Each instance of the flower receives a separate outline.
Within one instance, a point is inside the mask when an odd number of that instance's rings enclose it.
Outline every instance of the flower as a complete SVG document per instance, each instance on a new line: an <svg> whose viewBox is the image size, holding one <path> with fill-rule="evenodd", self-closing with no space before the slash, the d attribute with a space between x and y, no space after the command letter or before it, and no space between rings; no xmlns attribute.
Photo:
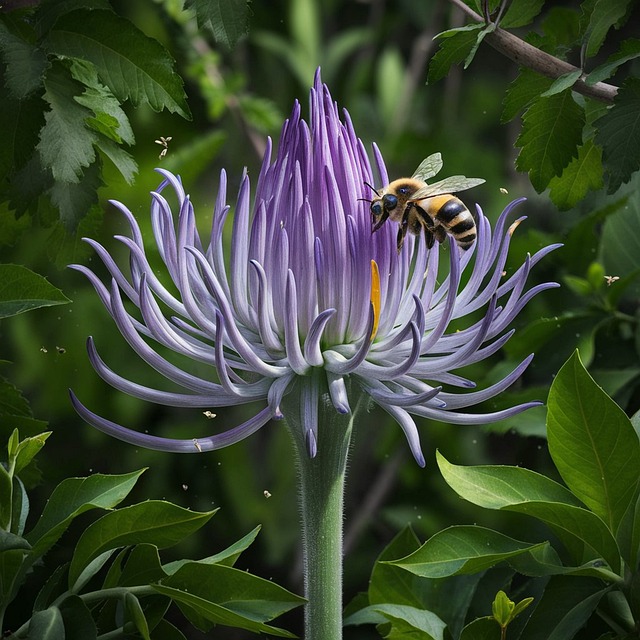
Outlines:
<svg viewBox="0 0 640 640"><path fill-rule="evenodd" d="M503 276L512 231L522 218L505 230L507 219L520 200L508 205L493 229L478 207L476 243L463 253L451 238L447 246L427 249L425 241L409 236L399 254L396 250L396 224L389 222L372 235L366 183L387 184L388 176L379 150L374 146L373 155L378 181L346 111L343 121L318 73L311 91L310 123L303 121L297 101L283 128L274 162L269 142L252 200L249 175L243 175L235 207L229 257L224 255L223 230L228 214L226 173L221 172L210 237L203 240L197 232L194 207L179 178L160 168L164 181L152 194L151 215L154 239L172 285L167 287L150 266L140 229L132 213L121 203L113 202L130 224L131 237L115 236L130 251L129 272L126 276L103 246L87 238L112 277L109 287L85 266L71 265L88 277L126 341L140 358L181 389L170 393L138 384L117 374L100 357L91 337L87 344L90 361L99 375L112 386L137 398L169 406L209 408L263 400L267 405L243 424L205 438L175 440L137 432L92 413L70 392L75 409L88 423L115 437L140 446L166 451L197 452L229 446L258 430L271 419L283 417L283 396L295 393L300 413L293 421L301 425L308 454L314 458L318 448L319 411L351 412L354 395L363 393L392 416L402 428L417 463L425 464L413 415L459 424L482 424L513 416L537 403L527 403L486 415L460 412L501 392L517 380L532 359L531 355L502 380L483 390L467 391L476 385L454 371L496 353L512 335L508 325L534 295L557 284L547 283L525 290L530 269L556 246L548 246L529 258L508 279ZM210 367L212 378L193 375L154 350L154 343ZM480 310L485 314L458 331L450 330L450 324ZM448 254L449 272L440 284L436 281L440 258ZM137 316L128 313L124 297L137 307ZM178 200L172 211L168 192ZM464 286L460 276L469 270Z"/></svg>

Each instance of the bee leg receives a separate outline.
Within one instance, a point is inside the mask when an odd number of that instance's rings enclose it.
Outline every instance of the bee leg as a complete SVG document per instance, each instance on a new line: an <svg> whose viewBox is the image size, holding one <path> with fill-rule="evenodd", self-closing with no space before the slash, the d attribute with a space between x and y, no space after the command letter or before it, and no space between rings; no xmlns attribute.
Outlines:
<svg viewBox="0 0 640 640"><path fill-rule="evenodd" d="M405 209L399 228L397 236L397 250L399 254L401 250L409 227L409 216L411 209L411 203Z"/></svg>
<svg viewBox="0 0 640 640"><path fill-rule="evenodd" d="M439 243L443 243L446 239L447 237L447 233L445 228L441 226L437 226L434 231L435 238L437 239Z"/></svg>
<svg viewBox="0 0 640 640"><path fill-rule="evenodd" d="M425 226L424 229L424 235L427 248L430 249L434 246L435 241L435 237L433 233Z"/></svg>
<svg viewBox="0 0 640 640"><path fill-rule="evenodd" d="M376 232L387 220L389 217L389 212L385 209L384 209L382 214L379 219L375 223L375 219L372 218L373 225L372 228L372 233Z"/></svg>

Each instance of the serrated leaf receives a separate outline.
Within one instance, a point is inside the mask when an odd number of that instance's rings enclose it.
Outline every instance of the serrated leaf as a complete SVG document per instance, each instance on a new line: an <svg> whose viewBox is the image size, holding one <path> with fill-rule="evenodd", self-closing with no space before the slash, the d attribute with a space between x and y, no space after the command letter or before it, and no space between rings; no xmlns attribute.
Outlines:
<svg viewBox="0 0 640 640"><path fill-rule="evenodd" d="M97 138L96 134L85 126L85 120L91 116L91 112L77 103L75 97L81 93L82 87L71 78L63 67L58 64L49 69L46 76L44 98L51 108L45 115L45 125L40 132L40 141L37 146L43 167L51 170L54 178L59 182L76 183L81 180L85 168L95 162L95 152L93 146Z"/></svg>
<svg viewBox="0 0 640 640"><path fill-rule="evenodd" d="M47 550L57 541L75 517L86 511L94 508L111 509L121 502L129 493L144 470L121 475L109 475L97 474L84 478L68 478L64 480L55 488L36 525L26 537L34 548L34 554L42 555Z"/></svg>
<svg viewBox="0 0 640 640"><path fill-rule="evenodd" d="M214 514L216 510L201 513L188 510L168 502L160 501L148 501L108 513L88 527L82 535L76 547L69 571L69 586L74 585L85 566L95 558L107 550L119 547L143 543L151 543L160 548L172 546L204 525Z"/></svg>
<svg viewBox="0 0 640 640"><path fill-rule="evenodd" d="M416 551L408 556L390 563L421 577L434 579L463 574L477 573L518 555L546 547L548 543L533 544L513 539L498 532L480 526L453 526L435 534Z"/></svg>
<svg viewBox="0 0 640 640"><path fill-rule="evenodd" d="M573 159L560 175L555 177L549 182L550 194L551 199L560 210L567 210L572 208L585 197L590 190L595 191L603 187L602 148L594 144L592 140L589 140L579 147L577 157Z"/></svg>
<svg viewBox="0 0 640 640"><path fill-rule="evenodd" d="M545 91L551 86L553 80L535 72L528 68L521 68L519 74L511 83L507 89L503 103L503 111L501 117L501 123L509 122L527 107Z"/></svg>
<svg viewBox="0 0 640 640"><path fill-rule="evenodd" d="M622 184L628 182L632 174L640 168L640 78L629 78L619 90L613 105L605 115L595 121L594 125L597 129L596 142L603 147L603 162L609 177L608 193L612 193L618 190Z"/></svg>
<svg viewBox="0 0 640 640"><path fill-rule="evenodd" d="M147 102L154 111L160 111L165 108L172 112L176 112L189 120L190 114L180 76L175 72L173 59L164 47L157 41L148 37L130 22L110 11L100 10L76 10L59 18L46 40L46 44L51 54L78 58L94 64L102 81L122 103L129 98L135 107Z"/></svg>
<svg viewBox="0 0 640 640"><path fill-rule="evenodd" d="M138 165L132 156L122 148L112 141L103 136L99 136L97 142L97 147L105 154L118 170L128 184L132 185L138 170Z"/></svg>
<svg viewBox="0 0 640 640"><path fill-rule="evenodd" d="M528 108L523 117L523 126L522 131L516 142L516 146L522 148L515 164L519 171L528 172L532 184L538 193L543 191L554 176L559 175L577 153L577 148L582 140L582 130L585 120L584 111L573 99L570 90L547 98L539 98Z"/></svg>
<svg viewBox="0 0 640 640"><path fill-rule="evenodd" d="M541 97L548 97L562 92L573 86L582 75L582 69L578 69L559 76L546 91L541 94Z"/></svg>
<svg viewBox="0 0 640 640"><path fill-rule="evenodd" d="M615 532L635 493L638 485L638 469L640 465L640 442L626 415L604 392L593 380L583 367L578 356L575 352L559 372L552 384L549 396L547 426L550 453L563 479L575 494Z"/></svg>
<svg viewBox="0 0 640 640"><path fill-rule="evenodd" d="M525 26L531 23L535 17L539 14L544 4L545 0L514 0L509 5L507 10L500 22L499 26L506 29L511 29Z"/></svg>
<svg viewBox="0 0 640 640"><path fill-rule="evenodd" d="M234 47L238 40L248 32L248 0L186 0L185 8L195 9L198 28L210 31L217 42L230 49Z"/></svg>
<svg viewBox="0 0 640 640"><path fill-rule="evenodd" d="M45 54L32 42L28 42L10 31L5 23L0 20L0 55L5 65L4 81L11 97L18 100L24 99L42 86L43 76L48 63Z"/></svg>
<svg viewBox="0 0 640 640"><path fill-rule="evenodd" d="M596 0L593 6L586 31L586 43L585 52L587 57L592 57L596 55L603 43L610 28L614 26L618 26L619 21L625 16L628 7L631 0Z"/></svg>
<svg viewBox="0 0 640 640"><path fill-rule="evenodd" d="M621 43L619 50L610 56L604 64L598 66L589 73L585 80L586 84L593 85L608 78L616 72L619 66L640 56L640 40L635 38L629 38Z"/></svg>
<svg viewBox="0 0 640 640"><path fill-rule="evenodd" d="M450 30L437 35L439 48L430 60L428 74L427 83L431 84L447 76L452 65L461 63L466 60L476 44L478 36L478 31L485 25L481 24L473 24L458 29Z"/></svg>
<svg viewBox="0 0 640 640"><path fill-rule="evenodd" d="M8 264L0 264L0 319L12 316L42 307L64 304L71 302L63 293L42 276L20 265Z"/></svg>
<svg viewBox="0 0 640 640"><path fill-rule="evenodd" d="M111 6L108 0L46 0L38 4L34 17L35 28L39 38L42 38L54 25L59 18L64 15L78 9L98 9L111 10Z"/></svg>

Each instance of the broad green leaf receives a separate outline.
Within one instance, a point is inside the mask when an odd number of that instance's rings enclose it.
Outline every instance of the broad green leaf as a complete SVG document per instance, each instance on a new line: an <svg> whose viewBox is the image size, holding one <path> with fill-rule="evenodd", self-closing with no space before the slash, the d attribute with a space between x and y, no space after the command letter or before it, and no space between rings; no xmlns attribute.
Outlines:
<svg viewBox="0 0 640 640"><path fill-rule="evenodd" d="M640 78L629 78L619 90L613 105L605 115L595 121L594 125L597 130L595 141L603 147L603 162L609 177L608 193L612 193L618 190L622 184L628 182L632 174L640 168Z"/></svg>
<svg viewBox="0 0 640 640"><path fill-rule="evenodd" d="M624 18L631 0L595 0L589 18L589 22L586 30L585 51L587 57L592 57L596 55L603 43L610 28L618 26L620 21Z"/></svg>
<svg viewBox="0 0 640 640"><path fill-rule="evenodd" d="M441 33L437 35L439 47L429 62L428 78L427 80L428 84L432 84L447 76L452 65L465 61L475 46L478 36L479 30L483 28L484 24L474 24Z"/></svg>
<svg viewBox="0 0 640 640"><path fill-rule="evenodd" d="M582 69L578 69L567 73L557 78L545 92L541 94L541 97L549 97L562 92L572 87L582 75Z"/></svg>
<svg viewBox="0 0 640 640"><path fill-rule="evenodd" d="M127 558L123 569L118 578L117 583L120 586L133 586L144 585L159 581L166 577L167 574L161 566L157 546L150 544L139 544L132 548Z"/></svg>
<svg viewBox="0 0 640 640"><path fill-rule="evenodd" d="M5 602L10 602L15 596L15 591L19 587L24 579L24 565L25 551L22 549L12 549L0 552L0 601Z"/></svg>
<svg viewBox="0 0 640 640"><path fill-rule="evenodd" d="M18 474L29 464L42 448L52 432L48 431L35 436L26 438L21 441L17 447L14 473Z"/></svg>
<svg viewBox="0 0 640 640"><path fill-rule="evenodd" d="M461 574L477 573L520 554L526 553L547 546L548 543L532 544L513 539L495 531L477 526L453 526L435 534L416 551L408 556L390 563L425 578L441 578Z"/></svg>
<svg viewBox="0 0 640 640"><path fill-rule="evenodd" d="M617 535L623 557L632 572L637 571L640 558L640 493L639 491L634 500L632 500L626 512L618 530Z"/></svg>
<svg viewBox="0 0 640 640"><path fill-rule="evenodd" d="M571 161L559 176L553 177L549 183L551 199L560 210L567 210L572 208L585 197L590 190L595 191L603 187L602 149L594 144L591 139L578 148L578 156Z"/></svg>
<svg viewBox="0 0 640 640"><path fill-rule="evenodd" d="M222 564L228 566L233 566L241 553L249 547L255 539L261 527L257 526L251 532L223 551L219 553L197 561L198 563L211 564ZM162 566L162 570L170 575L174 573L179 569L186 564L194 561L186 559L172 562Z"/></svg>
<svg viewBox="0 0 640 640"><path fill-rule="evenodd" d="M186 0L185 8L195 9L197 22L199 29L210 30L217 42L230 49L234 47L238 40L248 32L248 0Z"/></svg>
<svg viewBox="0 0 640 640"><path fill-rule="evenodd" d="M64 636L65 640L95 640L97 637L97 629L90 610L80 597L74 595L66 598L59 608L64 622Z"/></svg>
<svg viewBox="0 0 640 640"><path fill-rule="evenodd" d="M172 546L204 525L213 515L215 511L199 513L188 510L168 502L160 501L149 501L110 512L92 524L85 530L77 544L69 571L69 585L74 585L83 569L95 558L107 550L125 546L143 543L150 543L162 548Z"/></svg>
<svg viewBox="0 0 640 640"><path fill-rule="evenodd" d="M24 483L20 477L14 476L13 481L12 510L12 521L11 532L19 536L23 535L30 507L27 492ZM27 471L24 475L30 475ZM34 465L31 470L36 466Z"/></svg>
<svg viewBox="0 0 640 640"><path fill-rule="evenodd" d="M615 532L636 491L640 461L640 445L638 437L625 414L595 383L583 367L578 354L574 353L559 372L552 384L548 402L547 430L550 453L563 479L574 493Z"/></svg>
<svg viewBox="0 0 640 640"><path fill-rule="evenodd" d="M510 121L526 108L553 84L553 80L534 71L528 68L521 68L517 77L512 81L507 90L503 102L503 111L501 117L501 122L505 123Z"/></svg>
<svg viewBox="0 0 640 640"><path fill-rule="evenodd" d="M0 553L4 552L4 551L21 549L27 551L31 549L31 546L27 540L18 535L4 530L0 530Z"/></svg>
<svg viewBox="0 0 640 640"><path fill-rule="evenodd" d="M152 630L151 635L152 640L187 640L187 638L174 626L165 619L161 619L154 629Z"/></svg>
<svg viewBox="0 0 640 640"><path fill-rule="evenodd" d="M95 151L93 146L96 140L96 134L85 126L85 121L92 113L74 100L82 91L81 85L72 79L65 68L59 63L49 69L46 75L44 100L49 104L49 110L45 114L45 125L42 129L37 147L43 168L50 169L56 180L69 183L80 182L85 169L95 161Z"/></svg>
<svg viewBox="0 0 640 640"><path fill-rule="evenodd" d="M500 22L499 26L505 29L511 29L525 26L531 23L540 12L544 4L545 0L514 0L508 6L507 10Z"/></svg>
<svg viewBox="0 0 640 640"><path fill-rule="evenodd" d="M0 55L5 65L4 76L4 83L13 99L22 100L27 97L42 86L44 72L48 64L45 54L32 42L28 42L18 35L11 32L6 24L0 20Z"/></svg>
<svg viewBox="0 0 640 640"><path fill-rule="evenodd" d="M538 193L543 191L554 176L559 175L577 153L577 149L582 140L582 130L585 120L584 111L573 99L571 90L549 97L536 99L524 114L522 131L515 144L521 148L516 164L519 171L528 172L532 184Z"/></svg>
<svg viewBox="0 0 640 640"><path fill-rule="evenodd" d="M190 118L181 78L174 70L174 62L170 55L160 43L148 37L130 22L110 11L81 9L66 14L59 18L46 40L46 44L51 54L81 59L94 64L101 80L121 102L130 99L134 106L147 102L154 111L160 111L165 108L186 118Z"/></svg>
<svg viewBox="0 0 640 640"><path fill-rule="evenodd" d="M606 62L592 70L585 79L586 84L591 85L595 84L608 78L616 72L619 66L640 56L640 40L635 38L629 38L621 43L619 50L610 56Z"/></svg>
<svg viewBox="0 0 640 640"><path fill-rule="evenodd" d="M133 185L138 169L138 165L132 156L111 140L103 136L99 136L96 145L114 165L129 185Z"/></svg>
<svg viewBox="0 0 640 640"><path fill-rule="evenodd" d="M561 576L556 576L551 578L540 601L533 612L519 640L570 640L589 619L603 596L610 588L602 588L602 582L592 579Z"/></svg>
<svg viewBox="0 0 640 640"><path fill-rule="evenodd" d="M84 478L68 478L62 481L54 490L39 520L26 537L32 545L34 555L42 555L59 539L74 518L84 512L94 508L111 509L121 502L129 493L144 470L121 475L107 475L97 474Z"/></svg>
<svg viewBox="0 0 640 640"><path fill-rule="evenodd" d="M35 27L39 38L42 38L55 24L58 19L65 14L69 13L78 9L97 9L110 10L111 6L108 0L49 0L44 2L39 3L34 17Z"/></svg>
<svg viewBox="0 0 640 640"><path fill-rule="evenodd" d="M46 609L65 589L64 578L69 564L65 563L56 567L48 578L36 597L33 607L33 611L36 612Z"/></svg>
<svg viewBox="0 0 640 640"><path fill-rule="evenodd" d="M274 618L302 604L304 599L269 581L231 567L193 563L185 566L159 584L153 586L158 592L168 596L177 602L183 612L195 626L204 631L208 630L215 624L222 624L283 637L295 637L291 633L264 624Z"/></svg>
<svg viewBox="0 0 640 640"><path fill-rule="evenodd" d="M110 559L115 552L115 549L109 549L96 557L84 567L78 576L73 585L70 585L72 592L79 593L86 585L102 568Z"/></svg>
<svg viewBox="0 0 640 640"><path fill-rule="evenodd" d="M31 618L27 636L27 640L65 640L64 624L60 610L56 607L52 607L35 613Z"/></svg>
<svg viewBox="0 0 640 640"><path fill-rule="evenodd" d="M465 626L459 640L501 640L501 632L500 628L493 617L476 618L477 619Z"/></svg>
<svg viewBox="0 0 640 640"><path fill-rule="evenodd" d="M446 625L435 613L406 605L384 604L378 604L364 608L344 620L344 625L377 624L391 623L391 631L383 637L392 640L398 638L409 640L443 640Z"/></svg>
<svg viewBox="0 0 640 640"><path fill-rule="evenodd" d="M4 318L42 307L64 304L71 302L61 291L52 285L42 276L20 265L8 264L0 264L0 318Z"/></svg>
<svg viewBox="0 0 640 640"><path fill-rule="evenodd" d="M149 626L140 602L136 596L130 592L127 592L124 599L126 617L131 619L137 630L144 640L150 640Z"/></svg>

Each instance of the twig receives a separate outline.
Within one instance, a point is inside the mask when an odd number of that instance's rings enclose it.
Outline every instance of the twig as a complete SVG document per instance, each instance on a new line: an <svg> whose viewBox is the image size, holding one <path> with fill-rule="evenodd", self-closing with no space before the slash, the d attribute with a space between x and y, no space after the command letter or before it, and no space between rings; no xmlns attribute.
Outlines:
<svg viewBox="0 0 640 640"><path fill-rule="evenodd" d="M513 34L501 28L497 27L492 33L486 35L485 40L492 47L519 65L533 70L547 77L556 79L565 74L579 70L578 67L551 55L527 43ZM619 88L605 82L599 82L593 85L587 85L581 77L572 87L572 90L600 101L612 104ZM461 0L449 0L449 2L457 7L476 22L485 23L484 18L469 7Z"/></svg>

